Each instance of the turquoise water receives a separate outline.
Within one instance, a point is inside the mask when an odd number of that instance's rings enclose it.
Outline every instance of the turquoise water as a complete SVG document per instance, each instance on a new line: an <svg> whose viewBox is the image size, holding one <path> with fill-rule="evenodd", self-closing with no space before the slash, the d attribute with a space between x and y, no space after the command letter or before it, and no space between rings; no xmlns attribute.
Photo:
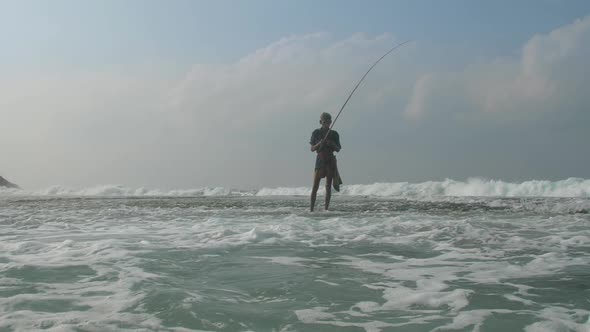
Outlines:
<svg viewBox="0 0 590 332"><path fill-rule="evenodd" d="M308 213L308 196L269 197L70 197L0 196L0 331L48 330L53 331L494 331L590 331L590 227L589 200L584 198L446 198L423 200L364 197L334 197L333 211Z"/></svg>

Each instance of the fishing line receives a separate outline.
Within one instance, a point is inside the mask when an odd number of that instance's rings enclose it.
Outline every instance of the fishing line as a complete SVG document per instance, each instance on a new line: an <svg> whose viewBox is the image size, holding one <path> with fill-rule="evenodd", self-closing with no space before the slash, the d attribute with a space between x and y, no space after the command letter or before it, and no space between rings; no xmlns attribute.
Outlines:
<svg viewBox="0 0 590 332"><path fill-rule="evenodd" d="M349 101L354 93L371 70L384 58L395 50L406 44L410 42L412 40L407 40L395 46L389 50L382 56L376 61L373 64L361 78L347 98L338 113L327 132L323 140L327 139L328 135L335 124L338 118Z"/></svg>

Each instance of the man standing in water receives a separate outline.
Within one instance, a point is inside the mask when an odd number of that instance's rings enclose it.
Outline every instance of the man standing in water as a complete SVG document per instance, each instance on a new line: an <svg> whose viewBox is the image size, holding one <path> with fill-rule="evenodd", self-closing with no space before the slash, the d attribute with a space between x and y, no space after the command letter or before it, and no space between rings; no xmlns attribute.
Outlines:
<svg viewBox="0 0 590 332"><path fill-rule="evenodd" d="M312 152L317 152L313 185L311 196L310 212L314 210L317 193L321 179L326 177L325 210L328 211L331 195L331 187L333 183L336 191L339 191L339 187L342 182L338 172L336 158L333 152L339 152L341 148L338 132L329 129L332 122L331 114L323 112L320 117L321 128L316 129L312 134L310 142ZM328 135L326 139L327 132Z"/></svg>

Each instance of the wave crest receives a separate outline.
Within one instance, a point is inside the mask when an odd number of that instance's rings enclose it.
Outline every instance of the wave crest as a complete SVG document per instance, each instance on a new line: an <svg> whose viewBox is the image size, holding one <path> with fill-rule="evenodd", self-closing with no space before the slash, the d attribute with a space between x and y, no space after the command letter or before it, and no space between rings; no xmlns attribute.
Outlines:
<svg viewBox="0 0 590 332"><path fill-rule="evenodd" d="M517 183L506 182L498 180L489 180L477 178L472 178L465 181L459 181L448 179L441 181L430 181L419 183L402 182L347 185L343 186L339 195L350 196L370 196L416 198L441 197L570 197L585 198L590 197L590 180L579 178L570 178L558 181L534 180ZM63 186L54 186L38 191L29 191L18 189L0 188L0 194L5 195L60 196L254 196L305 196L311 193L311 187L287 187L265 188L247 191L218 187L208 187L193 189L185 189L165 190L140 188L130 188L118 185L104 185L81 189L74 189Z"/></svg>
<svg viewBox="0 0 590 332"><path fill-rule="evenodd" d="M472 178L465 181L457 181L449 179L442 181L430 181L419 183L410 183L406 182L347 185L343 186L340 194L347 196L371 196L394 197L435 197L439 196L460 197L468 197L472 196L483 197L590 197L590 180L578 178L571 178L559 181L533 180L520 183L513 183L496 180L488 180L477 178ZM264 188L258 191L257 195L261 196L284 195L307 195L311 194L311 188L287 188L282 187L278 188Z"/></svg>
<svg viewBox="0 0 590 332"><path fill-rule="evenodd" d="M226 196L232 194L229 189L221 187L208 187L193 189L179 189L164 191L157 189L135 188L130 188L119 185L104 185L81 189L75 189L59 185L57 186L52 186L48 188L36 191L30 191L10 189L0 189L0 194L24 195L41 196L100 196L115 197L168 196Z"/></svg>

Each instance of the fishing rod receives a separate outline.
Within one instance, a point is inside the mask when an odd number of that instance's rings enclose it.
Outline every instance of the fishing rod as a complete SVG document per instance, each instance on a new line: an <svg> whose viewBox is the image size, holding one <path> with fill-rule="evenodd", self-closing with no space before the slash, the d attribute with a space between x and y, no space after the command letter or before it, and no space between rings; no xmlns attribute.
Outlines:
<svg viewBox="0 0 590 332"><path fill-rule="evenodd" d="M328 135L332 129L341 113L354 93L371 70L384 58L395 50L407 43L408 43L412 40L408 40L398 44L389 50L374 63L361 78L347 98L341 108L328 130L323 140L327 140Z"/></svg>

